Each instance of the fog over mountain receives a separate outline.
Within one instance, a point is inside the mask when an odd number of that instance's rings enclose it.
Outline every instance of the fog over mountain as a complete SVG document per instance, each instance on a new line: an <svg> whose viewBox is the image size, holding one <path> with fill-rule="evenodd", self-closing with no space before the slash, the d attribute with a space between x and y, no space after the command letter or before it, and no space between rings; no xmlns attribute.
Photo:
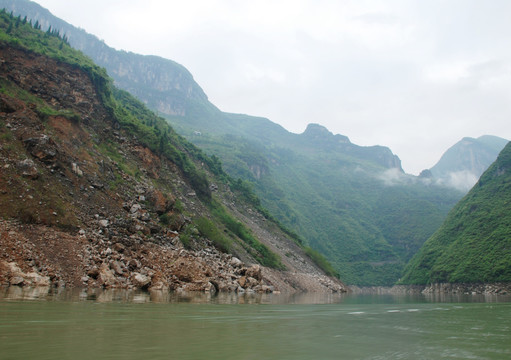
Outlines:
<svg viewBox="0 0 511 360"><path fill-rule="evenodd" d="M448 149L436 164L430 170L434 178L441 183L458 189L462 191L467 191L474 185L485 170L496 160L498 155L503 148L507 144L508 140L495 136L484 135L476 139L467 137L461 140Z"/></svg>
<svg viewBox="0 0 511 360"><path fill-rule="evenodd" d="M322 124L333 133L347 135L353 143L366 146L385 145L399 156L406 172L415 174L432 166L449 147L464 136L478 137L484 134L494 134L511 139L509 116L511 112L511 49L508 45L511 34L511 2L503 0L485 2L472 0L442 1L304 1L255 2L203 1L81 1L38 0L40 4L57 16L94 34L115 48L150 55L159 55L178 62L188 68L214 104L224 111L250 114L266 117L295 133L302 133L310 122Z"/></svg>

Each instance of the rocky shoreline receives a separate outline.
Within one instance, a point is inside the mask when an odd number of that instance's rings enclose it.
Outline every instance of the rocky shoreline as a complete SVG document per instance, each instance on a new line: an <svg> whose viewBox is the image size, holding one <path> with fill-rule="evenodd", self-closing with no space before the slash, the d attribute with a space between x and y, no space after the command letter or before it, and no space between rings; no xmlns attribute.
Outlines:
<svg viewBox="0 0 511 360"><path fill-rule="evenodd" d="M171 237L159 243L138 240L135 236L117 242L110 240L100 231L79 231L74 234L43 226L21 224L15 221L0 220L0 285L30 287L132 289L168 291L190 291L212 293L272 293L281 291L292 292L303 290L334 293L346 291L341 283L324 276L302 273L274 271L256 264L246 264L231 254L221 253L213 247L206 247L200 250L188 250L183 247L178 237Z"/></svg>
<svg viewBox="0 0 511 360"><path fill-rule="evenodd" d="M382 287L378 286L372 287L367 287L349 286L350 290L356 294L394 295L418 294L431 295L449 294L450 295L511 295L511 283L436 283L438 284L418 285L397 285L390 287Z"/></svg>

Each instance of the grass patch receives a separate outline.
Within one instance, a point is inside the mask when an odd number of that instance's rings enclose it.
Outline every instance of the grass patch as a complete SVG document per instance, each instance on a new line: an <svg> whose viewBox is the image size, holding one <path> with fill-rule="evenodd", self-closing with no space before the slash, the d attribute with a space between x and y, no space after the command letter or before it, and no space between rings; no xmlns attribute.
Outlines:
<svg viewBox="0 0 511 360"><path fill-rule="evenodd" d="M223 235L218 229L214 223L210 220L205 217L201 217L195 221L197 228L201 235L206 237L211 240L216 248L223 252L228 253L231 249L232 245L232 241Z"/></svg>
<svg viewBox="0 0 511 360"><path fill-rule="evenodd" d="M329 276L335 277L339 278L339 274L322 254L315 250L309 247L305 247L304 250L308 257L309 256L315 264L319 267Z"/></svg>
<svg viewBox="0 0 511 360"><path fill-rule="evenodd" d="M257 239L254 236L250 230L243 224L234 218L226 211L224 207L219 204L214 204L212 207L212 214L222 223L226 226L226 228L243 241L243 243L247 245L245 248L261 265L277 269L285 269L285 267L282 263L280 257Z"/></svg>

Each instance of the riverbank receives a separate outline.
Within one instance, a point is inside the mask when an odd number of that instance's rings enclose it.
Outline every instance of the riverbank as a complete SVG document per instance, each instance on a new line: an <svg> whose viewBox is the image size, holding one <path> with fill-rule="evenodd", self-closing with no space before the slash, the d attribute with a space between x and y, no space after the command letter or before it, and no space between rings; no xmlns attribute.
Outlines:
<svg viewBox="0 0 511 360"><path fill-rule="evenodd" d="M391 287L384 287L380 286L368 287L349 286L349 289L355 294L399 295L412 294L448 294L459 295L463 294L468 295L511 295L511 283L507 282L505 283L440 283L424 285L395 285Z"/></svg>

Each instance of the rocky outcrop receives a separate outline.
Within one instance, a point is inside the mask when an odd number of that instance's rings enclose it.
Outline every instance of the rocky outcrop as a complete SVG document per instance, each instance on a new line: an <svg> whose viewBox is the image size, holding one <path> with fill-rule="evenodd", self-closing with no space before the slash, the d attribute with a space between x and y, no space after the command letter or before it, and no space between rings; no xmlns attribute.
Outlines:
<svg viewBox="0 0 511 360"><path fill-rule="evenodd" d="M369 160L388 169L397 169L402 173L401 161L398 156L393 154L389 148L382 146L359 146L351 143L348 137L337 134L335 135L323 126L318 124L309 124L304 132L300 136L303 140L304 144L311 144L314 152L319 150L349 155L364 160Z"/></svg>

